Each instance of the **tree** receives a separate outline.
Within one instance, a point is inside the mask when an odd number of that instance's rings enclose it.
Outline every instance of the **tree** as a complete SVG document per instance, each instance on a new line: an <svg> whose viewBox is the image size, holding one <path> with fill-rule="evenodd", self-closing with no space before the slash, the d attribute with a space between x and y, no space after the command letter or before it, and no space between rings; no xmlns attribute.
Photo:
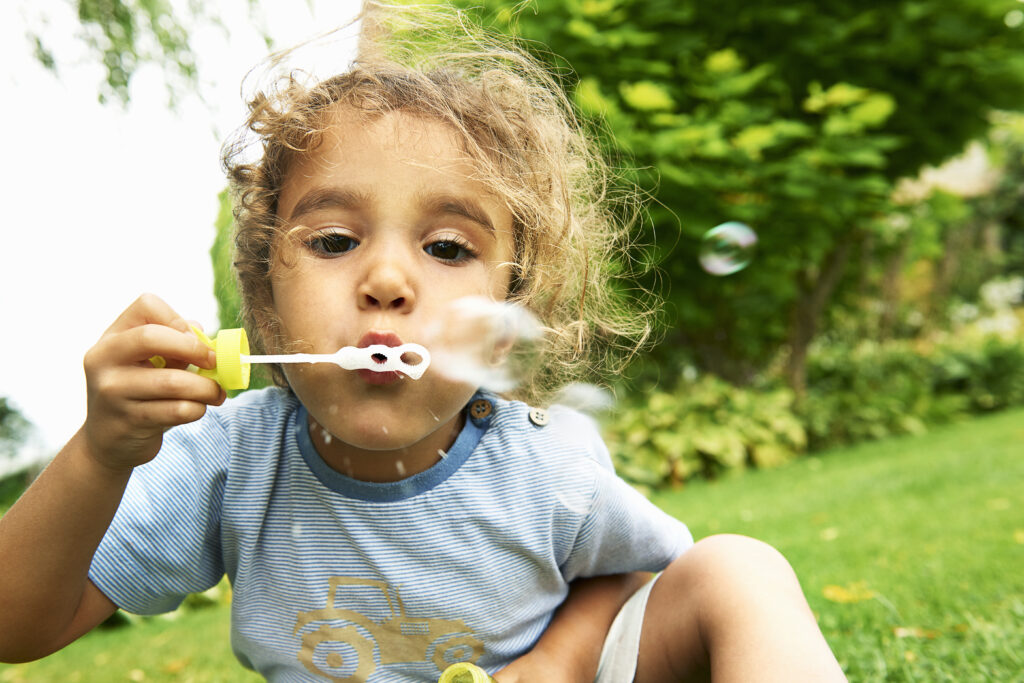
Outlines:
<svg viewBox="0 0 1024 683"><path fill-rule="evenodd" d="M31 423L13 406L9 403L7 397L0 397L0 458L8 458L15 455L19 446L23 443L28 436L31 429Z"/></svg>
<svg viewBox="0 0 1024 683"><path fill-rule="evenodd" d="M582 111L605 122L616 142L643 169L634 175L654 198L646 241L653 245L665 275L671 327L658 356L671 361L681 347L703 367L738 381L749 379L787 347L786 376L798 393L804 389L806 352L851 260L870 237L888 237L894 226L885 219L896 179L952 156L987 129L991 110L1024 108L1024 16L1015 0L750 0L709 3L696 0L549 0L512 13L496 0L485 2L497 25L538 43L538 52L562 71ZM699 239L710 227L728 220L746 221L760 237L757 264L727 278L713 278L696 267Z"/></svg>
<svg viewBox="0 0 1024 683"><path fill-rule="evenodd" d="M98 85L98 97L101 102L115 101L123 105L128 102L131 78L139 67L147 63L157 64L164 74L172 101L181 94L194 90L198 83L196 56L190 46L190 33L199 25L217 25L227 30L216 11L206 4L193 1L183 5L165 0L71 0L81 27L79 36L92 56L105 68L105 80ZM50 39L45 33L46 18L44 14L40 26L29 30L27 38L39 62L58 74L60 65ZM259 5L258 0L248 0L250 15L255 13ZM264 40L271 41L264 30Z"/></svg>

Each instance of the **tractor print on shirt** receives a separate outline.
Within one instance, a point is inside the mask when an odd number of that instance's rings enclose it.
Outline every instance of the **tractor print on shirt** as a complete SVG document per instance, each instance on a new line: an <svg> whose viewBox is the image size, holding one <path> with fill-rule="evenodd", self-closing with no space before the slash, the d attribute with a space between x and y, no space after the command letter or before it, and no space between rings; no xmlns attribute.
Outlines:
<svg viewBox="0 0 1024 683"><path fill-rule="evenodd" d="M299 613L294 631L302 639L298 659L310 671L337 683L363 683L380 666L399 663L433 663L440 672L452 664L463 662L474 663L483 653L483 644L462 621L412 617L406 614L398 589L382 581L337 576L330 578L326 608ZM384 619L374 620L342 606L351 592L368 590L380 595Z"/></svg>

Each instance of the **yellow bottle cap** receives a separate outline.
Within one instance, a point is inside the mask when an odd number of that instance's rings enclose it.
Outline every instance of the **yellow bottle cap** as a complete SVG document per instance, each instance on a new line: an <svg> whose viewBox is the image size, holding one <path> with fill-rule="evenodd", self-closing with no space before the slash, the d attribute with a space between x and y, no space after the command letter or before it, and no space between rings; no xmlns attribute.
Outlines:
<svg viewBox="0 0 1024 683"><path fill-rule="evenodd" d="M244 329L240 328L221 329L213 341L200 330L194 327L192 328L202 342L216 351L216 366L212 369L199 369L198 374L215 380L226 390L247 389L250 381L251 364L241 362L241 355L249 355L249 346L247 336Z"/></svg>
<svg viewBox="0 0 1024 683"><path fill-rule="evenodd" d="M473 664L464 662L451 665L445 669L437 683L494 683L494 679L488 675L485 671Z"/></svg>

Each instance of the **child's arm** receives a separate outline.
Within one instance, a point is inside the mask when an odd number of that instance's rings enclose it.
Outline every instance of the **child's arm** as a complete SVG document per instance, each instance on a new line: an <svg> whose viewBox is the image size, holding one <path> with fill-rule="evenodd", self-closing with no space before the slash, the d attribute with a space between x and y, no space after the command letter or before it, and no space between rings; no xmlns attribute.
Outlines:
<svg viewBox="0 0 1024 683"><path fill-rule="evenodd" d="M495 679L500 683L526 683L546 680L551 683L591 683L595 677L603 644L612 622L621 607L632 594L652 577L649 573L636 573L579 579L572 583L568 595L539 641L530 652L495 674Z"/></svg>
<svg viewBox="0 0 1024 683"><path fill-rule="evenodd" d="M165 429L201 418L207 406L223 403L225 393L211 380L181 370L190 363L209 368L215 364L215 355L192 334L188 324L160 299L147 294L133 303L103 335L85 357L88 403L86 422L0 522L0 553L4 567L0 575L0 661L27 661L56 651L105 619L117 608L87 579L91 560L116 511L133 468L157 456ZM157 371L147 360L158 354L168 359L168 367Z"/></svg>

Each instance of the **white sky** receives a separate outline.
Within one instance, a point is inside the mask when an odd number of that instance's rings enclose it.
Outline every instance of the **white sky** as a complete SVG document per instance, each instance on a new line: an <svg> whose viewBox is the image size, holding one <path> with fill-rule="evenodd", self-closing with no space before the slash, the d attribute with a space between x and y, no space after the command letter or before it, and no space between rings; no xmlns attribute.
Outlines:
<svg viewBox="0 0 1024 683"><path fill-rule="evenodd" d="M264 41L250 20L247 0L219 0L210 4L231 28L230 35L212 26L192 34L206 105L196 96L187 96L176 111L167 110L167 91L158 68L142 68L133 80L130 107L98 104L96 94L104 73L74 37L79 28L70 1L9 0L0 4L0 56L6 68L0 74L3 103L0 113L4 135L0 261L0 391L37 427L40 444L49 451L61 447L85 418L85 384L81 364L85 352L128 304L142 292L153 292L168 301L179 313L211 330L218 328L209 254L218 207L217 195L226 185L219 163L220 138L240 125L245 110L238 89L244 74L268 54ZM262 0L261 11L275 45L283 48L346 22L358 9L358 0ZM45 36L57 54L60 70L57 78L36 63L24 32L43 15L48 19Z"/></svg>

